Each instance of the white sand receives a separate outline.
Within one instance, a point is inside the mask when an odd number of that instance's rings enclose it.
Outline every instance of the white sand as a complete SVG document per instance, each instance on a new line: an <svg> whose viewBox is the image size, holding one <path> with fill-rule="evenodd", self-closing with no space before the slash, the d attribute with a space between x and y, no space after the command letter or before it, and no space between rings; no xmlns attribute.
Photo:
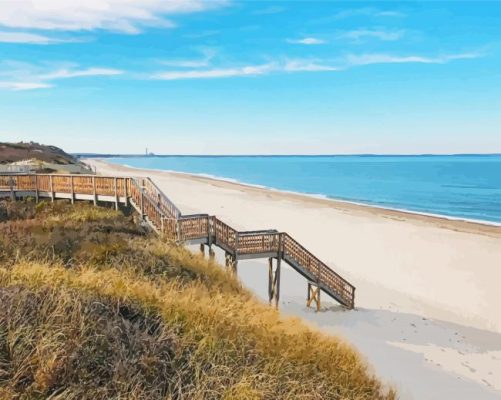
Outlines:
<svg viewBox="0 0 501 400"><path fill-rule="evenodd" d="M244 230L275 228L289 233L357 287L356 311L344 311L323 293L323 310L317 313L305 307L306 285L305 279L290 268L283 269L280 306L283 313L299 316L311 322L323 330L343 337L362 353L379 377L396 387L402 399L501 399L501 228L385 210L263 189L184 174L135 169L112 165L96 160L85 160L101 174L150 176L185 214L203 212L214 214L237 229ZM267 290L267 273L266 260L239 262L239 277L264 300Z"/></svg>

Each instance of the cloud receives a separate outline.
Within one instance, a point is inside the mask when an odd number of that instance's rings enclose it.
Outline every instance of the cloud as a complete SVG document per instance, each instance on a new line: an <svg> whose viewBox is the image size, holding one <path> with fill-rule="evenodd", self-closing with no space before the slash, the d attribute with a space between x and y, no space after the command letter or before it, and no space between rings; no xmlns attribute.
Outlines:
<svg viewBox="0 0 501 400"><path fill-rule="evenodd" d="M18 82L0 81L0 89L5 89L15 91L23 91L28 90L43 89L52 87L52 85L47 83L33 82Z"/></svg>
<svg viewBox="0 0 501 400"><path fill-rule="evenodd" d="M164 16L168 15L182 13L198 12L225 5L228 0L94 0L77 1L67 0L51 0L21 1L3 1L0 10L0 25L11 28L53 30L76 31L102 29L132 34L139 33L143 26L171 27L175 25Z"/></svg>
<svg viewBox="0 0 501 400"><path fill-rule="evenodd" d="M406 14L403 13L398 11L378 11L380 12L376 12L375 16L384 17L406 17Z"/></svg>
<svg viewBox="0 0 501 400"><path fill-rule="evenodd" d="M171 67L184 68L198 68L207 67L215 56L217 52L213 49L205 49L201 52L204 54L204 57L199 59L185 60L162 60L160 64Z"/></svg>
<svg viewBox="0 0 501 400"><path fill-rule="evenodd" d="M290 43L294 44L313 45L318 45L327 43L324 40L312 37L305 37L307 38L300 39L294 40L296 39L288 39L287 42Z"/></svg>
<svg viewBox="0 0 501 400"><path fill-rule="evenodd" d="M347 39L355 41L359 41L365 38L373 38L378 39L384 41L394 41L398 40L403 37L405 30L391 31L364 29L358 29L345 32L339 35L338 38L343 39Z"/></svg>
<svg viewBox="0 0 501 400"><path fill-rule="evenodd" d="M194 79L208 79L221 78L238 77L264 75L274 70L274 64L264 64L262 65L254 65L235 68L229 68L198 70L169 71L156 74L152 76L153 79L162 80L171 80Z"/></svg>
<svg viewBox="0 0 501 400"><path fill-rule="evenodd" d="M358 66L375 64L410 63L439 64L444 64L450 61L462 59L473 59L482 57L482 54L478 53L457 53L459 54L454 54L431 57L414 55L406 56L400 56L384 54L372 54L350 55L346 56L345 61L345 65L350 67L353 66Z"/></svg>
<svg viewBox="0 0 501 400"><path fill-rule="evenodd" d="M322 72L333 72L347 70L355 67L376 64L411 63L434 64L444 64L454 60L465 59L473 59L483 56L479 53L461 53L437 56L433 57L416 55L408 55L404 56L387 54L372 54L350 54L340 58L328 60L306 59L297 59L277 61L259 65L251 65L243 67L200 69L178 70L173 70L157 73L150 76L151 79L160 80L210 79L267 75L273 73Z"/></svg>
<svg viewBox="0 0 501 400"><path fill-rule="evenodd" d="M45 75L40 75L40 80L53 80L73 78L84 77L110 76L120 75L124 72L121 70L106 68L86 68L88 69L76 70L62 69L49 73Z"/></svg>
<svg viewBox="0 0 501 400"><path fill-rule="evenodd" d="M399 11L391 10L383 10L383 11L373 8L366 7L366 8L349 9L341 11L334 16L334 19L343 19L351 17L361 16L374 17L404 17L407 15Z"/></svg>
<svg viewBox="0 0 501 400"><path fill-rule="evenodd" d="M341 68L331 65L323 64L316 61L306 60L290 60L285 63L283 70L287 72L310 72L333 71L337 71Z"/></svg>
<svg viewBox="0 0 501 400"><path fill-rule="evenodd" d="M25 44L44 45L58 44L65 43L78 42L81 40L69 39L59 39L50 37L43 35L26 32L0 31L0 42L2 43Z"/></svg>
<svg viewBox="0 0 501 400"><path fill-rule="evenodd" d="M50 71L44 70L38 66L24 63L14 62L4 62L0 64L0 89L17 91L22 90L29 90L50 88L54 86L53 82L58 80L87 77L102 77L119 75L124 72L116 69L95 67L82 69L68 68L60 68Z"/></svg>
<svg viewBox="0 0 501 400"><path fill-rule="evenodd" d="M270 6L259 10L257 10L252 14L257 15L269 15L281 13L285 11L286 9L285 7L279 6Z"/></svg>
<svg viewBox="0 0 501 400"><path fill-rule="evenodd" d="M168 71L155 74L151 76L152 79L163 80L209 79L238 77L260 76L278 72L294 73L295 72L310 72L335 71L341 69L332 65L322 64L315 60L300 59L277 62L273 62L265 64L231 68L217 68L201 70L184 70Z"/></svg>

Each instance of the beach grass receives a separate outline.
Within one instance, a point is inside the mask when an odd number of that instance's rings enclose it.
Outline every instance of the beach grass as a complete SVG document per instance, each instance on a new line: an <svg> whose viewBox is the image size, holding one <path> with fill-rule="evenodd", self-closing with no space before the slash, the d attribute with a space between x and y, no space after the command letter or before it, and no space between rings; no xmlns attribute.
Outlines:
<svg viewBox="0 0 501 400"><path fill-rule="evenodd" d="M79 204L72 206L63 202L35 204L31 202L0 203L0 398L46 399L391 399L396 397L395 392L381 384L369 371L358 353L339 339L317 332L298 319L284 318L274 309L260 302L221 266L172 243L165 242L144 230L133 217L108 209Z"/></svg>

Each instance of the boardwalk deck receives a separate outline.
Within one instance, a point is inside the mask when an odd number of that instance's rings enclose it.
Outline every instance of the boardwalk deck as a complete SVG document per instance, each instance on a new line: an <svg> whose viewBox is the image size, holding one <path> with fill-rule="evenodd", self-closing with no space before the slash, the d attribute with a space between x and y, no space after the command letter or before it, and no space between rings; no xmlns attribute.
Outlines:
<svg viewBox="0 0 501 400"><path fill-rule="evenodd" d="M286 233L273 230L247 231L237 231L214 216L206 214L183 215L170 199L149 178L113 177L84 175L18 174L20 175L0 175L0 197L9 197L13 199L25 197L56 199L82 200L114 203L116 208L121 204L133 206L157 233L180 243L206 245L210 248L214 245L225 251L227 261L235 270L238 260L257 258L268 258L270 267L269 289L270 303L274 300L278 304L280 289L280 261L284 261L308 280L308 306L314 299L318 309L320 305L320 289L347 308L354 309L355 287L339 275ZM276 259L276 267L273 271L273 259Z"/></svg>

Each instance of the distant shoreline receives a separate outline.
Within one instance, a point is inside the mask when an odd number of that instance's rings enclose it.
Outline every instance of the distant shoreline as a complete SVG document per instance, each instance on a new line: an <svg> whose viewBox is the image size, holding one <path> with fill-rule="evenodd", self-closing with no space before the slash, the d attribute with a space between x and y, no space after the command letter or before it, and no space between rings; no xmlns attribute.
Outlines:
<svg viewBox="0 0 501 400"><path fill-rule="evenodd" d="M292 157L421 157L425 156L430 157L452 157L497 156L501 156L501 153L427 153L405 154L374 153L346 154L152 154L148 155L144 154L108 154L86 153L71 153L72 155L83 159L88 158L96 159L111 158L125 158L148 157L155 158L184 157L213 158L238 157L281 157L285 158Z"/></svg>
<svg viewBox="0 0 501 400"><path fill-rule="evenodd" d="M410 219L421 222L431 222L453 230L458 230L464 232L478 233L501 236L501 223L463 218L396 208L381 206L365 203L334 198L319 194L312 194L278 189L261 185L252 184L229 178L214 176L207 174L199 174L183 172L171 170L135 167L125 164L110 163L104 159L92 158L92 159L106 164L109 168L120 171L123 171L127 169L136 171L167 174L183 177L200 181L208 181L223 186L227 185L236 186L249 190L268 192L303 201L312 202L322 206L328 205L338 209L345 209L348 211L363 211L389 218ZM86 163L86 158L81 160Z"/></svg>

